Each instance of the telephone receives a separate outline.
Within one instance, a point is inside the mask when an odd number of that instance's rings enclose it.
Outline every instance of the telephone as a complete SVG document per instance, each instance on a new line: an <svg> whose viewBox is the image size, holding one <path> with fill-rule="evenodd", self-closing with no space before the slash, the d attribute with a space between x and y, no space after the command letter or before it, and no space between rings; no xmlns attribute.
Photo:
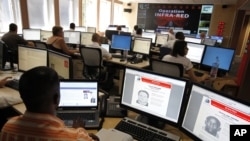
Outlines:
<svg viewBox="0 0 250 141"><path fill-rule="evenodd" d="M123 117L127 116L127 110L124 109L120 107L120 96L109 96L109 98L107 98L106 116L111 117Z"/></svg>

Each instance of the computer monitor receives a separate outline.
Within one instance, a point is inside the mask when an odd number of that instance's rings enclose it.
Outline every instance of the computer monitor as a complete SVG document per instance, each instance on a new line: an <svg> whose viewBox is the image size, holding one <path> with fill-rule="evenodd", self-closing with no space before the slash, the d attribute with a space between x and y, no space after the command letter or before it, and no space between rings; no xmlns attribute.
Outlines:
<svg viewBox="0 0 250 141"><path fill-rule="evenodd" d="M199 43L200 44L201 43L201 39L200 38L196 38L190 37L185 36L185 39L183 39L187 42L195 43Z"/></svg>
<svg viewBox="0 0 250 141"><path fill-rule="evenodd" d="M112 35L118 35L118 31L116 30L106 30L105 33L105 37L109 39L108 40L112 41Z"/></svg>
<svg viewBox="0 0 250 141"><path fill-rule="evenodd" d="M191 62L195 63L200 64L202 59L205 48L205 45L201 44L187 42L187 44L188 50L189 48L187 55L185 56L191 60Z"/></svg>
<svg viewBox="0 0 250 141"><path fill-rule="evenodd" d="M26 71L35 67L42 66L47 66L47 51L46 49L31 47L24 45L19 45L18 48L18 71L22 71L22 72Z"/></svg>
<svg viewBox="0 0 250 141"><path fill-rule="evenodd" d="M124 73L123 85L122 89L121 100L121 106L127 109L149 117L156 118L156 121L161 120L168 123L175 125L179 125L180 119L181 110L182 110L186 92L187 81L183 79L163 75L144 69L138 69L134 68L126 67Z"/></svg>
<svg viewBox="0 0 250 141"><path fill-rule="evenodd" d="M206 46L201 63L201 69L205 70L210 71L211 68L213 64L216 60L216 58L218 58L219 64L219 70L218 74L219 76L221 72L223 76L223 72L228 72L230 70L233 59L234 59L235 49L229 48L218 47L212 46Z"/></svg>
<svg viewBox="0 0 250 141"><path fill-rule="evenodd" d="M61 78L66 79L71 79L73 76L73 66L72 57L67 55L50 50L48 50L48 67L49 67L55 70Z"/></svg>
<svg viewBox="0 0 250 141"><path fill-rule="evenodd" d="M217 41L213 39L207 38L205 38L203 44L211 46L215 46Z"/></svg>
<svg viewBox="0 0 250 141"><path fill-rule="evenodd" d="M155 45L158 46L159 45L163 45L167 43L169 36L169 34L157 34L156 37Z"/></svg>
<svg viewBox="0 0 250 141"><path fill-rule="evenodd" d="M92 37L94 33L92 32L81 32L81 45L89 45L93 44L92 39Z"/></svg>
<svg viewBox="0 0 250 141"><path fill-rule="evenodd" d="M121 31L125 32L129 32L129 27L123 27L122 26Z"/></svg>
<svg viewBox="0 0 250 141"><path fill-rule="evenodd" d="M216 40L216 43L219 45L221 45L223 41L223 37L221 36L210 36L211 39Z"/></svg>
<svg viewBox="0 0 250 141"><path fill-rule="evenodd" d="M86 27L84 26L76 26L75 29L75 31L86 32Z"/></svg>
<svg viewBox="0 0 250 141"><path fill-rule="evenodd" d="M152 32L143 32L142 35L142 37L147 38L151 38L152 39L152 43L155 43L156 33Z"/></svg>
<svg viewBox="0 0 250 141"><path fill-rule="evenodd" d="M47 42L48 38L51 38L49 37L53 36L52 31L42 30L41 31L41 37L40 41L43 42Z"/></svg>
<svg viewBox="0 0 250 141"><path fill-rule="evenodd" d="M22 30L23 32L23 38L26 40L35 40L40 41L41 39L41 30L39 29L24 29Z"/></svg>
<svg viewBox="0 0 250 141"><path fill-rule="evenodd" d="M250 107L248 102L248 104L244 102L229 97L222 93L197 84L193 84L190 88L191 89L189 98L186 105L186 110L185 108L183 118L180 129L189 135L193 140L216 141L230 141L230 125L250 125Z"/></svg>
<svg viewBox="0 0 250 141"><path fill-rule="evenodd" d="M132 38L131 36L121 35L113 35L112 38L111 47L112 49L123 50L129 51L131 50L131 46Z"/></svg>
<svg viewBox="0 0 250 141"><path fill-rule="evenodd" d="M80 44L80 33L82 32L78 31L64 31L64 37L65 43L72 44Z"/></svg>
<svg viewBox="0 0 250 141"><path fill-rule="evenodd" d="M96 32L96 27L87 27L87 32L97 33Z"/></svg>
<svg viewBox="0 0 250 141"><path fill-rule="evenodd" d="M106 52L110 52L110 45L108 44L101 44L101 47L105 49L106 50L108 51Z"/></svg>
<svg viewBox="0 0 250 141"><path fill-rule="evenodd" d="M133 43L132 50L135 54L136 53L144 55L149 55L150 53L151 46L152 42L152 39L151 38L135 37Z"/></svg>

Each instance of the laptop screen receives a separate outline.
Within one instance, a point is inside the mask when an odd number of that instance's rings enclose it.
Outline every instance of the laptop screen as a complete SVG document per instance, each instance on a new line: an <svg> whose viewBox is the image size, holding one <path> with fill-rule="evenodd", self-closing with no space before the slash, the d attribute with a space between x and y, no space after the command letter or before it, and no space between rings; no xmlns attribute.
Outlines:
<svg viewBox="0 0 250 141"><path fill-rule="evenodd" d="M69 107L76 108L74 107L83 108L93 108L98 106L98 83L97 81L81 80L60 80L60 100L59 107L63 108L64 107Z"/></svg>

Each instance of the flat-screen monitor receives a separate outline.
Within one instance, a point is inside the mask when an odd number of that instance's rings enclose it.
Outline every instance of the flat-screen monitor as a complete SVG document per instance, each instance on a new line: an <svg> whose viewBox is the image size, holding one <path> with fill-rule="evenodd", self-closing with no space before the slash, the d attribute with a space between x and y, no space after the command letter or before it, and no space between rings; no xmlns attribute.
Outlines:
<svg viewBox="0 0 250 141"><path fill-rule="evenodd" d="M96 33L96 27L87 27L87 32Z"/></svg>
<svg viewBox="0 0 250 141"><path fill-rule="evenodd" d="M223 37L221 36L210 36L211 39L216 40L216 43L221 44L222 44L223 40Z"/></svg>
<svg viewBox="0 0 250 141"><path fill-rule="evenodd" d="M110 52L110 45L108 44L101 44L101 47L105 49L106 50L108 51L106 52Z"/></svg>
<svg viewBox="0 0 250 141"><path fill-rule="evenodd" d="M152 42L152 39L151 38L135 37L133 42L132 51L135 53L137 53L145 55L149 55L150 53L151 46Z"/></svg>
<svg viewBox="0 0 250 141"><path fill-rule="evenodd" d="M187 44L188 50L189 48L187 55L185 56L191 60L191 62L195 63L200 64L202 59L205 48L205 45L201 44L187 42Z"/></svg>
<svg viewBox="0 0 250 141"><path fill-rule="evenodd" d="M118 35L118 31L116 30L106 30L105 33L105 37L109 39L108 40L112 41L110 40L112 40L112 35Z"/></svg>
<svg viewBox="0 0 250 141"><path fill-rule="evenodd" d="M72 77L73 70L71 69L73 69L73 65L71 56L70 56L60 53L50 50L48 50L48 67L52 68L53 69L57 72L60 77L60 78L67 79L71 79Z"/></svg>
<svg viewBox="0 0 250 141"><path fill-rule="evenodd" d="M195 43L199 43L200 44L201 43L201 39L199 38L187 37L186 36L184 40L187 42Z"/></svg>
<svg viewBox="0 0 250 141"><path fill-rule="evenodd" d="M163 45L167 43L169 36L169 34L157 34L156 37L155 45Z"/></svg>
<svg viewBox="0 0 250 141"><path fill-rule="evenodd" d="M92 39L92 37L94 33L92 32L81 32L81 45L88 45L93 44Z"/></svg>
<svg viewBox="0 0 250 141"><path fill-rule="evenodd" d="M86 32L86 27L84 26L76 26L75 29L75 31Z"/></svg>
<svg viewBox="0 0 250 141"><path fill-rule="evenodd" d="M152 32L143 32L142 35L142 37L147 38L151 38L152 39L152 43L155 43L156 35L156 33Z"/></svg>
<svg viewBox="0 0 250 141"><path fill-rule="evenodd" d="M30 47L23 45L19 45L18 48L18 71L26 71L35 67L42 66L47 66L47 50L45 49L40 48Z"/></svg>
<svg viewBox="0 0 250 141"><path fill-rule="evenodd" d="M40 41L43 42L47 42L48 38L51 38L49 37L53 36L52 31L42 30L41 31L41 37Z"/></svg>
<svg viewBox="0 0 250 141"><path fill-rule="evenodd" d="M41 30L39 29L23 29L23 38L26 40L35 40L40 41L41 39Z"/></svg>
<svg viewBox="0 0 250 141"><path fill-rule="evenodd" d="M212 46L206 46L201 63L201 69L210 70L210 69L213 64L217 59L218 57L219 65L219 72L220 70L228 72L230 69L233 59L234 59L235 49L229 48L218 47Z"/></svg>
<svg viewBox="0 0 250 141"><path fill-rule="evenodd" d="M121 106L133 111L149 117L156 118L156 121L161 120L174 125L178 125L180 121L180 116L184 101L186 92L187 81L183 79L162 75L148 70L142 69L138 69L127 67L124 72L124 76L123 83L121 98Z"/></svg>
<svg viewBox="0 0 250 141"><path fill-rule="evenodd" d="M217 41L213 39L207 38L205 38L203 44L211 46L215 46Z"/></svg>
<svg viewBox="0 0 250 141"><path fill-rule="evenodd" d="M112 38L111 47L112 49L123 50L129 51L131 50L131 46L132 38L131 36L121 35L113 35Z"/></svg>
<svg viewBox="0 0 250 141"><path fill-rule="evenodd" d="M64 37L65 43L72 44L80 44L80 33L82 32L78 31L64 31Z"/></svg>
<svg viewBox="0 0 250 141"><path fill-rule="evenodd" d="M250 105L244 102L228 97L224 94L215 91L206 87L200 85L194 84L189 88L191 89L190 94L184 114L183 119L181 125L181 129L187 133L193 140L214 141L230 141L230 125L250 125Z"/></svg>
<svg viewBox="0 0 250 141"><path fill-rule="evenodd" d="M122 26L121 31L125 32L129 32L129 27L123 27Z"/></svg>

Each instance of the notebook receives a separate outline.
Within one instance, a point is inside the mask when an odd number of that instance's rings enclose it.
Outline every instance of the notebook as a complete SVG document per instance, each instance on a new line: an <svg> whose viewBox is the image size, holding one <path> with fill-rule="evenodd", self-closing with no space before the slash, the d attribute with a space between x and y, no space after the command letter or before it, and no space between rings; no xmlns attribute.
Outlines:
<svg viewBox="0 0 250 141"><path fill-rule="evenodd" d="M60 80L60 101L59 105L57 109L57 116L63 120L66 126L71 127L72 127L73 123L73 120L81 118L84 122L85 124L84 128L98 128L99 126L99 120L98 99L98 83L97 81L87 80L74 80L66 79L68 80L62 79L64 80Z"/></svg>

